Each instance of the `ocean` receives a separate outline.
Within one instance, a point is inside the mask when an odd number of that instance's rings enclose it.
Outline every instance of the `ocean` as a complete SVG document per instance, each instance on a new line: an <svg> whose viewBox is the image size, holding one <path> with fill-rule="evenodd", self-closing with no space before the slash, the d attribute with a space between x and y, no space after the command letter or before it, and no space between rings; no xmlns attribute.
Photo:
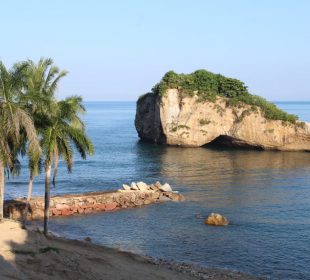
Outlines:
<svg viewBox="0 0 310 280"><path fill-rule="evenodd" d="M68 174L65 166L61 160L57 186L51 190L53 194L75 193L104 190L113 190L121 188L122 184L134 181L143 181L150 183L157 181L168 182L174 190L180 191L186 198L185 202L170 202L110 213L103 213L65 218L51 218L50 229L63 236L80 239L89 236L95 243L173 261L245 272L273 279L310 279L310 153L296 152L254 151L212 148L180 148L140 143L134 126L135 102L86 102L87 113L84 117L88 134L94 142L96 154L84 161L76 157L72 175ZM27 191L27 162L25 162L20 176L8 179L6 187L6 198L25 196ZM299 116L301 120L310 121L310 102L277 102L278 106L289 112ZM218 212L226 216L232 223L226 227L207 227L202 221L212 212ZM34 195L42 195L44 190L44 176L40 175L34 182Z"/></svg>

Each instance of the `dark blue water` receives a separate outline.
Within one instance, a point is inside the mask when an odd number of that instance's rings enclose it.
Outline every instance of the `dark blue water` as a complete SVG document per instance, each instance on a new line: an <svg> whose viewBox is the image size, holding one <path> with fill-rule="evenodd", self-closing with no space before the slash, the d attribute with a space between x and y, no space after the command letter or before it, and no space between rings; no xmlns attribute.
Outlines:
<svg viewBox="0 0 310 280"><path fill-rule="evenodd" d="M63 235L75 238L91 237L94 242L139 253L181 262L189 262L205 266L224 268L246 272L275 279L310 279L310 153L256 151L218 150L202 148L175 148L139 143L134 126L135 103L86 103L88 112L85 117L89 134L95 143L96 155L85 161L76 159L73 174L68 175L62 162L56 189L51 190L54 194L116 189L124 183L141 180L151 183L158 180L169 183L186 196L186 201L181 203L172 202L116 212L66 218L51 219L50 229ZM27 184L27 169L24 168L20 177L11 179L7 186L7 197L14 197L26 194ZM282 108L292 113L299 115L302 120L310 121L310 103L291 103L277 103ZM231 221L231 225L227 227L210 227L203 224L203 220L210 212L219 212L227 216ZM36 179L34 190L35 194L43 194L43 175Z"/></svg>

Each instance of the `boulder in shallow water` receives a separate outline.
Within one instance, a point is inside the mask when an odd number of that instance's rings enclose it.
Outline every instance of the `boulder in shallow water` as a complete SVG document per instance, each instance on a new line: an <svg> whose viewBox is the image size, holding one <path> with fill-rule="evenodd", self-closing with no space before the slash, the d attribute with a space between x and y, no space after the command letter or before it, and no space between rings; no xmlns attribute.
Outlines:
<svg viewBox="0 0 310 280"><path fill-rule="evenodd" d="M147 184L143 182L137 182L136 184L139 190L142 191L147 191L149 188Z"/></svg>
<svg viewBox="0 0 310 280"><path fill-rule="evenodd" d="M205 224L209 225L220 226L225 226L229 224L229 223L228 219L220 214L216 213L211 213L207 219L205 220Z"/></svg>
<svg viewBox="0 0 310 280"><path fill-rule="evenodd" d="M160 186L159 189L160 190L164 192L172 192L172 190L171 186L167 183L165 183L165 184Z"/></svg>

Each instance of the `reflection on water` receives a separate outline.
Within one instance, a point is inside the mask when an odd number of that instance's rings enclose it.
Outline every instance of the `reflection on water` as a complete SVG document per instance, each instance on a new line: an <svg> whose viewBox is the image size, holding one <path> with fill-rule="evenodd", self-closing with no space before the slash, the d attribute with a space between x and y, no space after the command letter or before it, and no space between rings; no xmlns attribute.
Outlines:
<svg viewBox="0 0 310 280"><path fill-rule="evenodd" d="M310 259L310 153L295 153L224 150L164 147L137 142L132 149L137 156L132 163L134 174L138 174L148 182L152 182L158 179L170 182L174 188L182 192L187 200L183 203L169 203L107 214L100 214L69 219L56 219L52 221L52 228L59 232L77 238L91 236L94 242L140 253L174 260L244 271L263 276L269 276L273 279L309 279L310 273L308 266ZM215 211L225 214L231 221L231 225L224 228L209 227L203 224L203 218Z"/></svg>
<svg viewBox="0 0 310 280"><path fill-rule="evenodd" d="M105 189L116 189L126 182L143 180L149 183L159 180L170 184L185 195L187 201L180 203L168 203L106 214L100 214L51 220L51 229L61 234L76 238L90 236L94 242L158 257L179 261L192 262L201 265L239 270L276 279L310 279L310 153L253 151L220 149L194 148L178 148L139 143L133 124L135 109L135 103L87 103L88 111L86 118L89 134L95 142L96 154L86 162L76 161L73 174L68 177L65 166L61 163L58 184L53 193L93 191ZM15 178L8 183L6 195L15 197L26 192L27 182L27 170L23 168L21 177ZM231 219L231 225L223 228L205 226L202 219L212 212L219 212ZM305 119L310 120L310 103L298 112L299 104L285 104L286 110L290 108ZM35 183L35 194L42 194L44 177L40 176Z"/></svg>

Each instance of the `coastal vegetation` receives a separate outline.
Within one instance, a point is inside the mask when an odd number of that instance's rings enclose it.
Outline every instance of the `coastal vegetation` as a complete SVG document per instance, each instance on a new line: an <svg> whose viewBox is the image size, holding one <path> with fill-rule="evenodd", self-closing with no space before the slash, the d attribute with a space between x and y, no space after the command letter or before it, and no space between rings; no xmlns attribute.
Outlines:
<svg viewBox="0 0 310 280"><path fill-rule="evenodd" d="M4 64L0 61L0 222L3 218L3 206L4 196L5 174L18 174L20 167L19 157L28 155L29 161L29 180L27 202L25 216L26 218L32 191L33 179L44 169L45 177L44 233L48 235L48 223L50 194L51 174L53 168L53 185L56 181L59 159L63 158L70 173L73 165L73 154L76 150L84 160L87 154L92 154L94 151L92 143L85 133L85 125L79 116L85 112L81 97L73 96L59 101L56 97L56 93L60 80L67 75L67 71L60 71L58 67L54 65L52 60L41 58L38 63L28 60L14 64L11 69L7 69Z"/></svg>
<svg viewBox="0 0 310 280"><path fill-rule="evenodd" d="M182 96L191 96L198 95L198 102L215 102L217 97L218 96L226 98L226 105L234 107L237 106L242 106L242 104L246 104L251 105L251 109L254 111L258 108L260 108L265 118L272 120L281 120L286 122L295 123L299 118L295 115L289 114L279 108L274 104L259 96L250 94L245 84L239 80L226 77L220 74L215 74L206 70L198 70L190 74L178 74L173 71L167 72L163 77L160 82L153 87L152 93L159 96L164 96L168 89L178 89ZM144 96L140 96L139 100L143 100Z"/></svg>

